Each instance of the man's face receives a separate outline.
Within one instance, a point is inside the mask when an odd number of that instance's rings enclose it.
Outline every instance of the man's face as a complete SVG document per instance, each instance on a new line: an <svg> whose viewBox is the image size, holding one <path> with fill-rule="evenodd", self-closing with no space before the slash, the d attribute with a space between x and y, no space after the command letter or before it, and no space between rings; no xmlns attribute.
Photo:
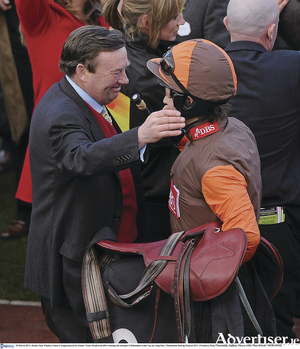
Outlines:
<svg viewBox="0 0 300 349"><path fill-rule="evenodd" d="M128 61L126 48L124 47L114 51L110 51L100 52L96 60L96 68L94 73L88 72L87 75L87 81L84 88L87 93L100 104L106 105L113 101L118 95L122 85L128 84L129 81L125 72L125 68L129 65Z"/></svg>

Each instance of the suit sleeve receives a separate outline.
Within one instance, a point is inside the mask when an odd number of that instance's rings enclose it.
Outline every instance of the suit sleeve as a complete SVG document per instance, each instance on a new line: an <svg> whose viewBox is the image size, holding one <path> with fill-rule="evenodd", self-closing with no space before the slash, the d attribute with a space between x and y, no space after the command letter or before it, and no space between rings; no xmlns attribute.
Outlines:
<svg viewBox="0 0 300 349"><path fill-rule="evenodd" d="M66 175L82 177L89 176L97 176L120 171L129 167L135 163L140 163L140 153L138 147L138 141L137 128L116 135L106 139L96 120L92 126L80 113L78 109L72 109L71 104L68 111L57 113L58 116L52 121L48 129L48 135L57 166L60 171Z"/></svg>
<svg viewBox="0 0 300 349"><path fill-rule="evenodd" d="M247 190L247 184L243 175L231 166L216 166L205 173L202 180L202 191L205 199L208 204L217 217L223 222L222 229L225 231L232 228L240 228L244 230L247 236L248 240L247 250L243 262L245 262L253 256L260 241L260 234L253 206L250 200Z"/></svg>

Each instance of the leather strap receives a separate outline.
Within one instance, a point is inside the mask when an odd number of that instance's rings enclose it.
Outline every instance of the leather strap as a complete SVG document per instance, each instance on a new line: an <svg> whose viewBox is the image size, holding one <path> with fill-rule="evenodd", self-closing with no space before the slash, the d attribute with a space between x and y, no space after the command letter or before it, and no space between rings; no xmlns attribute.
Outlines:
<svg viewBox="0 0 300 349"><path fill-rule="evenodd" d="M131 292L127 294L123 295L118 295L109 284L108 287L108 293L110 298L112 302L120 306L125 307L131 307L139 302L150 294L153 287L151 284L154 280L164 268L168 262L168 258L164 259L164 256L169 257L172 253L174 249L181 237L185 232L183 231L176 233L172 234L163 246L160 252L159 257L150 264L146 269L141 280L136 288ZM132 298L130 303L125 302L124 300L128 299Z"/></svg>
<svg viewBox="0 0 300 349"><path fill-rule="evenodd" d="M236 277L236 283L239 296L250 319L254 327L258 334L263 335L263 332L256 318L249 302L243 288L241 283L238 277Z"/></svg>
<svg viewBox="0 0 300 349"><path fill-rule="evenodd" d="M183 331L182 316L181 312L180 293L180 287L181 289L180 282L180 276L179 278L180 271L180 267L182 260L184 254L188 244L189 244L189 241L187 241L181 250L178 256L178 258L176 262L174 274L174 299L175 311L177 327L179 342L182 343L183 341Z"/></svg>
<svg viewBox="0 0 300 349"><path fill-rule="evenodd" d="M174 276L174 297L175 311L176 317L179 342L184 342L184 335L189 336L191 328L190 326L191 322L190 317L190 305L189 272L189 267L191 255L194 247L195 239L187 240L181 250L176 262Z"/></svg>
<svg viewBox="0 0 300 349"><path fill-rule="evenodd" d="M149 342L151 343L153 340L153 339L155 332L157 323L158 309L159 299L160 301L161 289L158 287L156 287L156 291L155 304L155 318L154 323L153 330L151 338Z"/></svg>
<svg viewBox="0 0 300 349"><path fill-rule="evenodd" d="M194 245L193 240L191 243L192 245L188 252L188 253L184 267L184 306L185 312L184 316L185 322L185 333L187 337L189 337L191 333L192 325L191 302L190 283L190 264L192 253L194 249Z"/></svg>

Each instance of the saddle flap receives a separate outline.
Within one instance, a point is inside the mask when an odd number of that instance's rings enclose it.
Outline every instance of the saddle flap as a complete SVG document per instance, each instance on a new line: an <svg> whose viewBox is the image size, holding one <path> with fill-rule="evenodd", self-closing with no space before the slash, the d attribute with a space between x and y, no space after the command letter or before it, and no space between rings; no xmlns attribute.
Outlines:
<svg viewBox="0 0 300 349"><path fill-rule="evenodd" d="M162 259L164 257L158 257L162 248L166 244L167 239L148 243L125 243L116 241L106 240L101 240L96 243L104 249L118 252L122 254L138 254L143 256L146 266L147 266L157 258ZM203 235L205 231L210 231L214 232L216 228L220 227L220 222L211 222L186 231L183 233L181 240L184 241L189 238L197 236ZM173 260L175 255L176 258L181 250L179 248L175 248L175 249L171 255L170 259Z"/></svg>
<svg viewBox="0 0 300 349"><path fill-rule="evenodd" d="M118 252L122 254L138 254L143 256L145 261L146 265L150 264L150 262L156 259L166 241L167 240L163 240L154 242L146 243L124 243L107 240L100 240L97 244L106 250L110 250Z"/></svg>
<svg viewBox="0 0 300 349"><path fill-rule="evenodd" d="M247 237L244 231L238 228L234 228L226 231L216 231L211 229L205 230L203 237L200 237L195 243L190 262L190 289L192 299L196 301L203 301L211 299L223 293L233 281L236 276L245 254L247 245ZM168 293L174 295L174 275L176 262L170 261L155 280L158 286ZM172 255L178 255L183 246L183 242L179 241Z"/></svg>

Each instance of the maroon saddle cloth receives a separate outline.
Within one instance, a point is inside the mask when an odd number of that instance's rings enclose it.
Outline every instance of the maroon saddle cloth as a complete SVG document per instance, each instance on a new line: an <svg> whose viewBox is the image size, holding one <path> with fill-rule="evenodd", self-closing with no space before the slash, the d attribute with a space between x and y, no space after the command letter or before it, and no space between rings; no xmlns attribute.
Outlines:
<svg viewBox="0 0 300 349"><path fill-rule="evenodd" d="M184 283L188 283L188 286L192 299L196 301L203 301L216 297L224 292L234 280L245 255L247 244L247 237L245 233L242 229L236 228L225 231L219 229L220 224L217 222L212 222L187 231L172 234L169 239L150 243L123 243L104 240L98 242L98 245L107 250L111 250L116 251L122 254L137 254L142 255L148 272L144 279L137 288L137 289L129 294L119 296L123 299L127 299L140 292L153 280L165 292L173 296L177 294Z"/></svg>

